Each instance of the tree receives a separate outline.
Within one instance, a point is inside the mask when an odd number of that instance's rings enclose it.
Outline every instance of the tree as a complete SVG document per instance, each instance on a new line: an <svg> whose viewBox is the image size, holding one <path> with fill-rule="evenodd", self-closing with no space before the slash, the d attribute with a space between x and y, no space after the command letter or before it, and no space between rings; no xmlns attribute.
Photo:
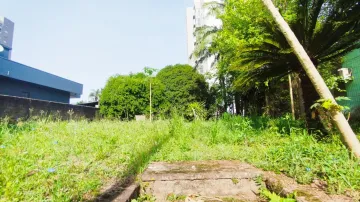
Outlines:
<svg viewBox="0 0 360 202"><path fill-rule="evenodd" d="M329 100L333 105L337 105L337 104L333 96L310 58L301 44L294 34L289 26L278 11L273 4L271 0L262 0L264 4L268 9L272 15L280 29L283 34L293 50L294 54L296 55L307 74L321 98L325 100ZM345 145L350 149L356 157L360 158L360 143L355 134L352 130L349 124L342 113L338 110L332 110L331 113L333 120L336 124L339 130ZM346 47L345 43L344 46L345 50L337 50L340 51L346 51L347 46L352 48L352 43L349 43ZM318 12L320 12L321 7L318 7ZM332 7L329 9L336 9L336 7ZM358 7L357 12L359 11L360 7ZM359 5L357 3L352 5ZM334 53L335 55L341 53ZM319 2L320 6L323 5ZM311 28L310 31L314 31ZM339 46L336 43L335 46ZM333 56L327 56L330 57L335 57ZM316 21L317 19L313 20Z"/></svg>
<svg viewBox="0 0 360 202"><path fill-rule="evenodd" d="M229 41L227 37L220 38L218 33L223 31L222 26L211 26L205 25L202 27L198 27L195 31L195 33L197 44L191 57L196 59L195 66L196 70L202 62L208 59L212 59L211 67L217 69L216 73L212 76L216 78L212 88L212 92L219 95L213 95L222 100L216 99L216 105L221 112L226 112L229 106L231 106L235 101L236 114L240 114L242 108L240 103L243 99L243 93L233 88L232 84L237 73L229 69L229 62L234 55L233 55L235 51L230 49L226 49L227 45L223 45ZM204 7L208 9L207 15L220 19L224 16L225 6L229 4L230 1L219 2L213 1L214 2L205 3Z"/></svg>
<svg viewBox="0 0 360 202"><path fill-rule="evenodd" d="M208 85L205 80L204 76L198 73L192 66L186 65L176 64L178 65L168 66L160 70L156 77L160 81L165 85L165 89L164 94L165 97L164 110L168 114L172 108L176 108L181 113L185 113L191 103L196 102L203 102L208 104L207 99L208 101L209 96L208 89Z"/></svg>
<svg viewBox="0 0 360 202"><path fill-rule="evenodd" d="M99 101L100 93L101 95L101 90L99 89L94 90L94 88L89 95L90 100L94 101L96 101L94 102Z"/></svg>
<svg viewBox="0 0 360 202"><path fill-rule="evenodd" d="M143 73L137 73L139 74L125 75L117 75L110 77L106 84L106 85L102 92L100 102L100 113L108 117L114 117L129 120L133 119L135 115L146 114L150 114L150 109L149 105L150 97L150 88L147 76ZM153 90L152 91L152 101L153 113L157 113L159 112L164 101L164 85L158 80L155 77L152 81Z"/></svg>
<svg viewBox="0 0 360 202"><path fill-rule="evenodd" d="M219 54L216 50L212 49L212 43L217 33L221 30L221 26L207 25L205 25L201 27L197 27L195 31L196 43L195 49L193 53L192 53L190 57L195 59L195 68L197 69L201 63L207 59L211 58L215 59L214 60L211 65L213 69L216 65L219 55ZM203 7L209 11L205 14L212 17L214 17L213 16L217 18L223 13L225 4L222 2L213 1L204 4Z"/></svg>
<svg viewBox="0 0 360 202"><path fill-rule="evenodd" d="M240 72L236 82L238 87L243 89L250 88L259 82L265 82L270 79L277 79L282 78L290 73L294 73L295 77L299 76L300 79L294 79L300 82L302 91L304 95L303 99L306 112L306 119L309 127L318 128L319 126L318 121L314 122L310 108L320 97L288 43L285 37L268 14L260 12L259 16L252 17L253 13L240 23L241 17L235 24L234 19L225 18L224 28L229 29L231 35L235 35L235 38L239 38L239 43L235 44L238 48L237 56L231 65L235 69ZM277 6L284 17L317 68L320 68L325 63L339 58L355 48L360 47L359 39L360 37L360 5L354 0L337 0L333 1L319 0L294 0L292 1L277 1ZM261 33L258 37L250 32L245 32L249 38L248 41L243 41L243 35L233 30L242 24L249 25L251 29L257 32L261 29ZM234 12L241 10L237 6L230 8L227 15L234 16Z"/></svg>
<svg viewBox="0 0 360 202"><path fill-rule="evenodd" d="M255 8L260 7L259 1L253 0L244 1L234 0L227 0L224 5L218 4L217 17L221 19L223 23L222 28L217 30L208 28L204 30L209 30L212 41L208 47L209 51L198 51L202 53L203 58L209 52L213 54L217 60L216 66L218 71L217 75L221 88L225 108L235 101L236 113L244 115L246 110L244 109L250 109L253 105L257 107L257 103L253 103L247 99L254 96L249 94L261 91L265 87L260 85L256 86L252 85L250 88L244 89L236 84L236 79L239 75L239 71L236 70L234 62L238 56L239 49L244 42L253 44L262 39L263 30L260 26L256 24L261 18L263 11ZM212 30L217 31L213 34ZM253 12L253 10L257 10L257 12ZM254 101L259 102L259 100L255 100Z"/></svg>

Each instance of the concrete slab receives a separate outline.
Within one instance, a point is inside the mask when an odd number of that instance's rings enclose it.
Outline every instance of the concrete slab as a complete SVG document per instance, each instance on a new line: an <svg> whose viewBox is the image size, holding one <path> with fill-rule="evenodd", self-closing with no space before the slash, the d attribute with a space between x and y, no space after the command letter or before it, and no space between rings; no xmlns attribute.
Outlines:
<svg viewBox="0 0 360 202"><path fill-rule="evenodd" d="M144 188L145 193L153 195L158 201L166 201L171 196L182 196L187 201L222 201L226 198L231 201L258 201L259 184L258 186L253 179L261 175L261 171L250 165L236 161L198 161L196 162L185 162L171 163L157 162L150 164L148 168L143 174L141 178L144 183L147 184Z"/></svg>
<svg viewBox="0 0 360 202"><path fill-rule="evenodd" d="M264 181L262 185L267 187L271 191L281 195L285 195L297 192L296 200L304 202L309 201L322 201L326 202L355 201L349 197L345 196L330 195L326 194L326 190L309 185L300 185L294 180L282 174L279 175L272 172L266 172L256 168L248 164L237 161L192 161L190 162L178 162L174 163L158 162L151 163L141 176L142 184L142 194L154 196L158 202L167 201L203 202L218 201L265 201L259 197L259 190L260 186L257 182L256 178L260 176Z"/></svg>
<svg viewBox="0 0 360 202"><path fill-rule="evenodd" d="M197 196L217 198L220 200L224 198L231 198L240 200L253 201L257 201L258 198L256 194L255 194L258 188L254 181L246 179L242 179L236 184L230 179L218 179L216 180L190 180L168 181L155 181L149 185L146 189L147 191L156 197L157 201L166 201L171 194L179 196Z"/></svg>
<svg viewBox="0 0 360 202"><path fill-rule="evenodd" d="M262 174L262 171L248 164L237 161L192 161L188 162L179 162L173 163L155 162L150 164L148 168L143 174L141 179L144 181L161 181L184 180L223 179L230 179L234 178L245 179L251 179Z"/></svg>

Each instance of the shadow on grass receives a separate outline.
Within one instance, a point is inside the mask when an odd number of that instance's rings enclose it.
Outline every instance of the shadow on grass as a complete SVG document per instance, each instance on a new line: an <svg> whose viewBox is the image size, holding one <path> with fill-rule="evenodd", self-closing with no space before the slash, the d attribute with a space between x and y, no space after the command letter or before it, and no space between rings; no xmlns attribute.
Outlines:
<svg viewBox="0 0 360 202"><path fill-rule="evenodd" d="M111 185L111 186L94 198L86 201L91 202L105 202L112 201L122 194L126 189L130 185L135 182L137 174L141 172L144 167L148 164L151 158L156 152L160 150L165 143L171 138L173 137L174 131L172 127L169 134L160 138L160 141L155 144L150 148L132 157L132 159L129 164L130 165L127 169L123 175L124 179L119 179Z"/></svg>

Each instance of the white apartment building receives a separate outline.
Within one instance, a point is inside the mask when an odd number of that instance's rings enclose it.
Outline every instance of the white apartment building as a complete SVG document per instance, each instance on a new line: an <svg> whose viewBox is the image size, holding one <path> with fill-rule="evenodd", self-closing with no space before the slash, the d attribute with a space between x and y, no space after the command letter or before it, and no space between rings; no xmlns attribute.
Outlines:
<svg viewBox="0 0 360 202"><path fill-rule="evenodd" d="M207 26L215 26L220 28L223 23L208 11L210 11L206 5L207 3L214 2L222 2L225 0L194 0L194 7L187 8L187 44L188 60L188 64L195 67L196 59L195 57L190 58L190 57L195 49L197 43L195 34L195 30L200 27ZM212 65L214 61L214 57L210 57L205 60L200 64L198 65L198 69L199 73L204 74L208 74L208 73L212 74L216 72L216 69L212 68Z"/></svg>

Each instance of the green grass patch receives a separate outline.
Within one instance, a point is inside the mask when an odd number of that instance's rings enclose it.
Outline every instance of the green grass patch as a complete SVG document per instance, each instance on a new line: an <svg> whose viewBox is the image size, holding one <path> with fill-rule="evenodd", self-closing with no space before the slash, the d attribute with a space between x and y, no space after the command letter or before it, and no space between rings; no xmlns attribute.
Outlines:
<svg viewBox="0 0 360 202"><path fill-rule="evenodd" d="M81 121L77 122L47 122L43 121L20 123L16 126L0 123L0 201L81 201L90 199L102 193L101 187L111 182L118 181L142 171L150 161L220 160L224 159L248 162L262 169L285 173L301 183L309 183L316 178L327 182L329 193L343 193L348 190L355 191L360 191L360 166L359 161L352 158L340 141L338 137L329 137L320 141L307 134L300 123L293 122L286 118L274 120L263 118L236 118L226 117L218 121L203 121L187 122L180 118L168 121L144 122L122 122L105 120L92 122Z"/></svg>
<svg viewBox="0 0 360 202"><path fill-rule="evenodd" d="M158 149L169 134L168 128L168 122L160 122L153 124L146 122L137 123L133 122L122 122L108 121L90 122L82 121L80 122L47 122L25 123L18 127L1 125L0 142L0 201L76 201L88 199L98 194L101 186L110 181L122 179L134 173L140 172L148 161L150 156Z"/></svg>
<svg viewBox="0 0 360 202"><path fill-rule="evenodd" d="M187 123L183 122L176 129L174 137L164 144L162 148L152 159L154 161L167 161L210 160L238 160L250 163L259 168L266 170L284 173L300 182L305 184L310 183L315 179L320 179L326 181L328 185L328 192L333 193L343 193L349 190L360 190L360 161L352 158L337 136L334 136L319 140L310 135L302 128L290 121L286 124L284 120L270 120L262 121L245 118L233 118L226 120L215 121L209 122L197 122ZM262 124L254 125L255 122L262 122Z"/></svg>

